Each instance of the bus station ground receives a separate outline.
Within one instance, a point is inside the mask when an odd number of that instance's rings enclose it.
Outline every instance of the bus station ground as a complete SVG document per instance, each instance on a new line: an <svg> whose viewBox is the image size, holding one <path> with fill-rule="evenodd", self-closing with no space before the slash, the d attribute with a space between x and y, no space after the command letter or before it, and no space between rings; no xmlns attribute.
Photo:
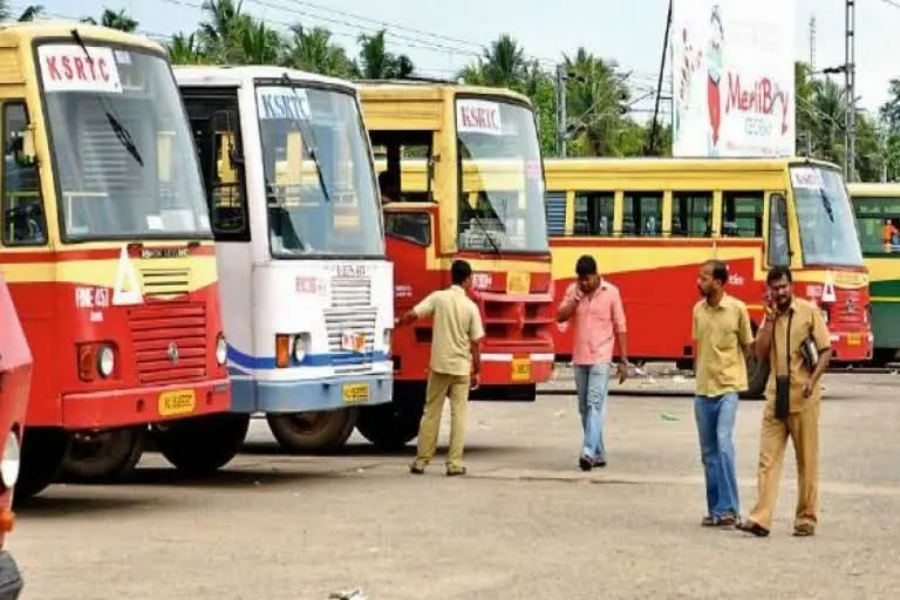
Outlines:
<svg viewBox="0 0 900 600"><path fill-rule="evenodd" d="M184 600L325 600L333 593L361 588L367 600L672 598L785 599L894 599L900 597L900 421L899 374L828 375L821 424L821 512L817 537L804 539L790 536L796 485L793 454L789 449L773 532L766 540L698 526L704 511L704 494L691 397L611 396L607 432L609 467L588 473L578 471L579 423L571 382L564 369L549 387L564 391L529 404L472 403L469 414L467 478L447 478L439 461L421 478L406 471L414 449L395 454L377 454L357 436L339 456L295 457L279 453L263 421L255 422L245 452L211 481L181 481L157 454L145 454L134 483L113 486L54 486L19 511L19 520L9 545L26 577L25 599L56 600L157 599ZM740 406L736 434L738 466L744 513L754 500L761 402L746 401ZM631 388L690 389L691 382L664 375L630 383Z"/></svg>

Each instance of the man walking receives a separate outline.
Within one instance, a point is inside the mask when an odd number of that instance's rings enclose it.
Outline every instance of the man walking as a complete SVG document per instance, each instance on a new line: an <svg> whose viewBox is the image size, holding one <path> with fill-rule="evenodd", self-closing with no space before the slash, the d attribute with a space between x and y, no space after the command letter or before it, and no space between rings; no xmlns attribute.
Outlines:
<svg viewBox="0 0 900 600"><path fill-rule="evenodd" d="M589 471L594 467L605 467L607 463L603 437L610 370L613 357L616 334L619 342L620 359L617 369L620 384L627 378L627 340L625 315L619 290L615 286L600 278L595 258L584 254L578 260L576 266L577 282L569 287L558 309L557 320L560 324L574 318L573 365L584 439L578 465L584 471Z"/></svg>
<svg viewBox="0 0 900 600"><path fill-rule="evenodd" d="M433 317L431 359L426 391L426 401L418 435L417 455L410 468L412 474L422 474L435 454L445 396L450 398L451 420L450 444L446 469L447 476L464 475L466 471L463 462L465 420L469 390L477 388L480 381L481 365L479 343L485 335L478 306L466 295L472 280L472 268L465 260L455 260L451 266L451 287L433 292L402 317L396 320L395 326L402 326L423 318Z"/></svg>
<svg viewBox="0 0 900 600"><path fill-rule="evenodd" d="M820 381L832 354L829 331L818 307L810 301L792 296L792 273L788 268L779 266L771 269L767 276L769 295L766 305L766 316L754 342L757 359L768 359L771 367L761 428L757 502L747 519L738 526L740 530L761 537L769 535L777 495L787 439L791 438L797 463L798 485L798 498L794 522L794 536L813 536L817 522L818 502L818 427L821 392Z"/></svg>
<svg viewBox="0 0 900 600"><path fill-rule="evenodd" d="M749 387L745 358L752 349L753 339L749 315L744 303L726 293L724 288L728 280L728 271L725 263L711 259L701 266L697 284L700 294L705 298L695 305L693 312L693 336L697 346L695 376L696 392L694 409L706 486L707 513L700 524L709 527L730 527L736 525L740 514L733 434L739 400L738 394Z"/></svg>

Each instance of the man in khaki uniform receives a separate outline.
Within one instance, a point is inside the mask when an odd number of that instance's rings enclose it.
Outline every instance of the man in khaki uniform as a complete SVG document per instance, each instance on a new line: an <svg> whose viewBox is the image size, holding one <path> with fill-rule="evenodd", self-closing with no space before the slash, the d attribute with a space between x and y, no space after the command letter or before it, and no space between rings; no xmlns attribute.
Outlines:
<svg viewBox="0 0 900 600"><path fill-rule="evenodd" d="M761 427L757 502L747 519L737 527L741 530L763 538L769 534L777 496L787 438L791 438L797 461L798 485L798 499L794 523L794 536L809 536L815 534L818 506L818 427L821 392L820 379L831 357L830 335L819 308L811 302L793 296L791 271L785 267L774 267L768 272L767 281L770 297L766 305L766 316L757 334L755 345L756 357L761 360L768 358L771 370L766 392L766 403Z"/></svg>
<svg viewBox="0 0 900 600"><path fill-rule="evenodd" d="M418 435L417 455L410 468L412 474L422 474L435 454L445 396L450 398L451 418L450 445L446 471L448 476L464 475L466 471L463 462L465 420L469 391L479 384L481 367L479 343L485 335L478 306L466 295L472 280L472 269L465 260L456 260L451 266L451 287L433 292L396 322L396 326L402 326L421 318L433 317L431 355L424 411Z"/></svg>

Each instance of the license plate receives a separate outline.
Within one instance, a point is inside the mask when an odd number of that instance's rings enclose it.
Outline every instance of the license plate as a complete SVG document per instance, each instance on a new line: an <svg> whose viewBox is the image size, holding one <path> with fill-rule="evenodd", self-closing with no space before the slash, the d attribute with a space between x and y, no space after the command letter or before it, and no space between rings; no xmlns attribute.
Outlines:
<svg viewBox="0 0 900 600"><path fill-rule="evenodd" d="M507 294L524 295L530 293L530 273L526 272L510 272L507 276Z"/></svg>
<svg viewBox="0 0 900 600"><path fill-rule="evenodd" d="M511 365L511 377L513 381L530 381L532 377L532 364L530 358L521 358L519 359L513 359Z"/></svg>
<svg viewBox="0 0 900 600"><path fill-rule="evenodd" d="M163 416L168 416L190 414L194 412L196 408L196 396L194 390L179 390L175 391L162 393L159 397L158 402L158 413Z"/></svg>
<svg viewBox="0 0 900 600"><path fill-rule="evenodd" d="M365 348L365 336L351 332L343 332L341 338L341 348L346 351L361 353Z"/></svg>
<svg viewBox="0 0 900 600"><path fill-rule="evenodd" d="M862 338L860 334L852 333L847 335L847 344L851 346L859 346L862 342Z"/></svg>
<svg viewBox="0 0 900 600"><path fill-rule="evenodd" d="M369 384L362 383L364 384L347 384L343 385L342 390L343 402L348 403L358 403L368 401L370 396L370 389Z"/></svg>

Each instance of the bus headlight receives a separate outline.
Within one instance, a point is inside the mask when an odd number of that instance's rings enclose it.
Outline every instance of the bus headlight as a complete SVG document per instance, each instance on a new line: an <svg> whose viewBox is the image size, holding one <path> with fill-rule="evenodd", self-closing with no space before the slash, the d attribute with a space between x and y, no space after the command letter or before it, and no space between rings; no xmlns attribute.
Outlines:
<svg viewBox="0 0 900 600"><path fill-rule="evenodd" d="M114 352L111 346L107 345L101 345L97 354L97 367L99 374L103 377L109 377L114 372L115 362Z"/></svg>
<svg viewBox="0 0 900 600"><path fill-rule="evenodd" d="M215 352L217 362L220 366L225 364L227 359L227 344L223 334L220 333L217 338Z"/></svg>
<svg viewBox="0 0 900 600"><path fill-rule="evenodd" d="M305 334L301 334L294 337L292 352L295 362L302 362L308 352L309 344L309 337Z"/></svg>
<svg viewBox="0 0 900 600"><path fill-rule="evenodd" d="M386 354L390 354L391 350L392 330L390 329L384 329L384 337L383 342L384 346L384 350Z"/></svg>
<svg viewBox="0 0 900 600"><path fill-rule="evenodd" d="M9 431L3 453L2 459L0 459L0 480L6 488L13 488L18 479L20 468L20 446L17 435L15 431Z"/></svg>

